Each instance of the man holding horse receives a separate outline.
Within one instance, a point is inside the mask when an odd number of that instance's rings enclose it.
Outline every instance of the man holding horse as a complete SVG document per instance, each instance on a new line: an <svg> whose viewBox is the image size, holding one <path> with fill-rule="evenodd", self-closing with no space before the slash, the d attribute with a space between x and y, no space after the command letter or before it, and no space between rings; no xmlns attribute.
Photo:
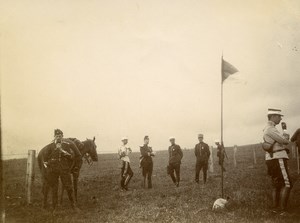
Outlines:
<svg viewBox="0 0 300 223"><path fill-rule="evenodd" d="M43 188L44 198L44 207L48 206L47 205L47 195L49 191L50 186L52 190L52 203L54 210L57 206L58 200L58 191L59 177L61 180L63 185L66 190L73 209L78 210L75 203L72 184L71 173L72 170L78 171L81 165L81 155L77 147L71 140L63 138L63 132L57 128L54 132L54 141L41 150L40 155L39 153L40 160L39 164L41 169L44 176L44 184Z"/></svg>

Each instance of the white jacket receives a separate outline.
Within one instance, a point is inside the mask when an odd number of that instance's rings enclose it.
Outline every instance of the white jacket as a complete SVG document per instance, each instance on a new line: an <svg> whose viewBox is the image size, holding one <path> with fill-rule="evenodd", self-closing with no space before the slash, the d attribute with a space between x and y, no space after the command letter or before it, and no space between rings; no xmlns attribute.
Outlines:
<svg viewBox="0 0 300 223"><path fill-rule="evenodd" d="M272 144L276 141L273 148L273 157L270 156L270 153L266 152L265 159L268 160L284 158L288 159L289 158L287 153L286 150L282 150L286 147L285 146L289 144L289 141L279 132L275 126L275 123L271 121L268 121L267 125L264 130L264 136L263 134L264 141L270 144Z"/></svg>

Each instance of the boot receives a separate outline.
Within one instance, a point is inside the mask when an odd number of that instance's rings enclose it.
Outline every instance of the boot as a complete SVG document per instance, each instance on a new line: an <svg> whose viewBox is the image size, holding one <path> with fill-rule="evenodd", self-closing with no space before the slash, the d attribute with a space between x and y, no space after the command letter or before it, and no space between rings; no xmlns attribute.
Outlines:
<svg viewBox="0 0 300 223"><path fill-rule="evenodd" d="M152 179L150 178L148 178L148 189L151 189L152 187Z"/></svg>
<svg viewBox="0 0 300 223"><path fill-rule="evenodd" d="M273 187L272 194L272 209L275 213L276 212L279 205L280 191L280 189L274 188Z"/></svg>
<svg viewBox="0 0 300 223"><path fill-rule="evenodd" d="M280 207L281 211L286 211L287 209L287 205L290 193L290 189L291 190L289 187L283 187L280 192Z"/></svg>
<svg viewBox="0 0 300 223"><path fill-rule="evenodd" d="M207 172L203 172L203 181L205 185L207 181Z"/></svg>
<svg viewBox="0 0 300 223"><path fill-rule="evenodd" d="M79 212L79 210L76 204L73 194L73 190L72 189L68 189L67 191L69 200L71 204L72 209L77 212L78 210Z"/></svg>

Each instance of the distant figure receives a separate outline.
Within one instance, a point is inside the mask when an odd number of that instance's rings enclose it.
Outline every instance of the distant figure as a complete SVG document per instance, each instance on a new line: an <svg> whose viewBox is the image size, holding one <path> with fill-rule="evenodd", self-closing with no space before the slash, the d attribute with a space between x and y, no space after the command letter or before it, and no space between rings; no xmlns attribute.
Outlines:
<svg viewBox="0 0 300 223"><path fill-rule="evenodd" d="M153 162L152 158L154 155L154 154L151 147L149 147L149 138L150 137L146 136L144 138L144 145L140 147L141 156L140 160L140 164L142 168L143 180L143 186L146 187L146 178L147 180L149 189L152 188L152 180Z"/></svg>
<svg viewBox="0 0 300 223"><path fill-rule="evenodd" d="M44 206L44 208L47 208L47 198L50 187L52 190L52 203L54 211L57 207L58 201L58 191L59 177L62 183L68 194L69 199L71 203L72 208L77 211L79 210L76 205L74 198L73 188L72 184L71 171L78 171L82 163L81 154L75 144L71 140L63 138L63 132L57 128L54 132L54 141L50 144L43 148L38 155L39 167L42 173L43 179Z"/></svg>
<svg viewBox="0 0 300 223"><path fill-rule="evenodd" d="M203 181L205 185L207 178L208 162L210 155L209 145L203 142L204 137L203 134L199 134L198 137L199 143L195 145L194 154L195 152L196 160L196 165L195 182L198 183L199 183L199 175L202 168L203 171Z"/></svg>
<svg viewBox="0 0 300 223"><path fill-rule="evenodd" d="M121 170L121 190L126 191L128 190L128 185L133 175L133 172L130 166L130 162L129 155L132 151L130 147L127 146L128 142L128 138L127 137L123 137L122 140L122 144L119 149L118 153L119 155L119 159L120 159L122 163L120 164L122 165Z"/></svg>
<svg viewBox="0 0 300 223"><path fill-rule="evenodd" d="M224 164L225 154L226 156L224 146L220 144L219 140L215 140L215 143L217 147L217 156L219 159L219 164L224 172L227 170L224 168Z"/></svg>
<svg viewBox="0 0 300 223"><path fill-rule="evenodd" d="M280 212L284 214L287 208L287 205L290 193L292 187L292 183L289 175L288 164L288 160L289 158L285 146L289 144L288 135L282 134L277 130L275 126L281 122L282 118L281 110L275 109L268 109L268 121L267 125L264 130L263 140L264 139L263 147L266 152L265 158L268 169L268 173L271 178L273 183L272 198L273 203L272 210L274 212Z"/></svg>
<svg viewBox="0 0 300 223"><path fill-rule="evenodd" d="M215 201L213 205L213 208L211 209L216 210L221 210L225 208L228 203L228 202L230 198L228 196L226 199L220 198Z"/></svg>
<svg viewBox="0 0 300 223"><path fill-rule="evenodd" d="M180 177L180 169L181 161L183 157L183 153L179 145L175 144L175 139L174 137L170 137L170 141L171 145L168 149L169 154L169 158L168 173L171 177L174 184L178 187L179 187ZM175 172L176 176L175 178L174 172Z"/></svg>
<svg viewBox="0 0 300 223"><path fill-rule="evenodd" d="M300 156L300 128L296 130L296 131L291 138L291 141L296 143L297 148L298 146L298 152Z"/></svg>

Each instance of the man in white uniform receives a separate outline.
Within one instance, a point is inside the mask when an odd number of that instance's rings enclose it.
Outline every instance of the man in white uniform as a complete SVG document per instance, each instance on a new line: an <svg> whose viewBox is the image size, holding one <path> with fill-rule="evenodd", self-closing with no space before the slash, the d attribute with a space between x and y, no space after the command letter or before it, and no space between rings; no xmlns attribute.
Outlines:
<svg viewBox="0 0 300 223"><path fill-rule="evenodd" d="M122 140L122 144L119 149L118 153L119 155L119 159L120 159L122 163L121 174L121 189L124 190L128 190L128 185L133 175L133 171L131 170L130 163L129 155L132 151L130 147L126 144L128 144L128 139L127 137L123 137Z"/></svg>
<svg viewBox="0 0 300 223"><path fill-rule="evenodd" d="M282 214L286 211L288 199L289 199L290 191L292 187L292 183L290 179L288 168L288 150L286 147L289 143L289 135L285 133L281 134L275 126L281 122L282 118L281 110L277 109L268 109L268 121L267 125L264 130L263 140L264 139L263 147L266 152L265 158L268 169L268 173L272 179L273 187L272 194L273 208L274 212L280 211Z"/></svg>

